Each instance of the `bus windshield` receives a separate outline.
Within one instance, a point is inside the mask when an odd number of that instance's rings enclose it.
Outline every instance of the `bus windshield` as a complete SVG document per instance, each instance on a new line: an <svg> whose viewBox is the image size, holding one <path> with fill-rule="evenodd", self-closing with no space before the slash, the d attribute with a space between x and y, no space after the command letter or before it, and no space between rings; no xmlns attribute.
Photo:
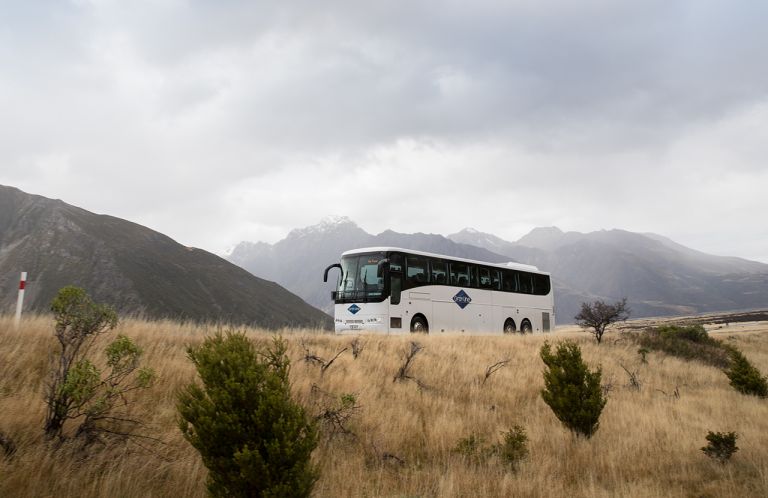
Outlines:
<svg viewBox="0 0 768 498"><path fill-rule="evenodd" d="M385 258L384 253L373 253L369 254L359 254L344 256L341 260L341 275L337 295L337 302L375 302L384 300L384 278L378 276L379 262Z"/></svg>

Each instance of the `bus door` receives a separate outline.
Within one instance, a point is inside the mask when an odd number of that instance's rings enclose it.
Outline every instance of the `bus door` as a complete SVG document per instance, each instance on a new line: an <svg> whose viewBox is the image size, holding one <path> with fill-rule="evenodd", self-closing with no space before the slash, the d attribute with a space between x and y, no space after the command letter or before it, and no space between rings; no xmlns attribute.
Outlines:
<svg viewBox="0 0 768 498"><path fill-rule="evenodd" d="M387 325L389 333L409 332L409 324L405 318L405 308L402 302L403 295L403 266L402 255L398 254L391 254L389 260L389 295L390 293L388 318L389 322Z"/></svg>

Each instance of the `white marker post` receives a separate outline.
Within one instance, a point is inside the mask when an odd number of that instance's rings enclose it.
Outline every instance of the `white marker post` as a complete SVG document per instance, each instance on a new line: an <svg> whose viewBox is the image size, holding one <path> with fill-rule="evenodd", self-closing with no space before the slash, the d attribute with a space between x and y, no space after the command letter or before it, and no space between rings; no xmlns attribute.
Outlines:
<svg viewBox="0 0 768 498"><path fill-rule="evenodd" d="M27 272L21 272L21 276L20 280L18 297L16 310L15 321L15 328L18 329L20 322L24 296L25 291L25 287L27 276Z"/></svg>

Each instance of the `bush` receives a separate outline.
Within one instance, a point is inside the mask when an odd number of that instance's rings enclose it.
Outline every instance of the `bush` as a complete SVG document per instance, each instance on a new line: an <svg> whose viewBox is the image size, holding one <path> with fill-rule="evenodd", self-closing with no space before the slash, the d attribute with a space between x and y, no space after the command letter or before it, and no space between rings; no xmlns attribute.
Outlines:
<svg viewBox="0 0 768 498"><path fill-rule="evenodd" d="M681 326L673 325L665 325L643 331L636 339L642 348L659 351L688 360L696 360L720 368L726 368L729 364L728 352L721 342L710 337L702 325Z"/></svg>
<svg viewBox="0 0 768 498"><path fill-rule="evenodd" d="M599 417L606 402L601 389L601 369L591 372L581 357L581 350L577 344L566 341L558 344L556 353L552 353L550 344L546 343L541 347L540 355L547 368L544 372L545 389L541 391L543 399L562 423L575 434L590 438L599 427Z"/></svg>
<svg viewBox="0 0 768 498"><path fill-rule="evenodd" d="M460 439L451 451L460 455L468 461L477 465L486 461L493 456L498 456L501 462L509 466L512 470L516 470L518 466L528 455L527 443L528 439L524 429L520 425L516 425L504 434L501 442L489 446L486 443L486 439L480 435L474 433L467 437Z"/></svg>
<svg viewBox="0 0 768 498"><path fill-rule="evenodd" d="M201 346L188 348L188 356L196 367L204 386L192 384L179 393L177 406L180 416L180 427L184 436L200 453L204 463L209 470L208 489L213 496L283 496L298 497L309 496L318 474L310 461L311 453L317 445L316 425L307 417L303 408L291 400L289 378L289 362L284 341L278 337L266 351L258 350L244 334L228 333L225 338L220 333L205 340Z"/></svg>
<svg viewBox="0 0 768 498"><path fill-rule="evenodd" d="M735 432L722 433L718 432L714 433L710 431L706 437L708 444L707 446L700 448L706 455L722 464L728 461L731 457L739 449L736 445L736 440L738 436Z"/></svg>
<svg viewBox="0 0 768 498"><path fill-rule="evenodd" d="M493 452L498 455L502 462L508 465L513 469L516 469L520 463L528 456L528 450L527 445L528 439L524 429L520 426L516 425L503 435L503 441L493 447Z"/></svg>
<svg viewBox="0 0 768 498"><path fill-rule="evenodd" d="M766 378L762 376L757 368L753 366L741 352L731 346L729 350L731 361L730 367L724 372L730 380L730 385L743 394L752 395L762 398L768 397L768 382Z"/></svg>
<svg viewBox="0 0 768 498"><path fill-rule="evenodd" d="M118 407L128 405L128 392L149 387L153 383L155 375L151 368L139 368L139 361L143 351L129 338L121 334L105 348L107 370L103 371L87 356L97 336L114 328L117 323L117 313L108 306L94 303L83 289L71 286L60 289L51 306L55 320L55 335L59 342L60 348L47 390L46 397L47 410L44 430L47 438L65 438L64 427L67 421L80 421L75 435L83 437L86 443L93 443L105 435L131 436L130 427L140 425L140 421L132 419L125 413L117 413Z"/></svg>

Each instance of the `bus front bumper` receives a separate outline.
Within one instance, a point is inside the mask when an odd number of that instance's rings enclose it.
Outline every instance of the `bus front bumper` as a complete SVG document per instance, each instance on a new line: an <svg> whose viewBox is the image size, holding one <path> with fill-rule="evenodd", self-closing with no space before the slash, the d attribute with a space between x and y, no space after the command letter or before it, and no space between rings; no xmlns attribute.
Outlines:
<svg viewBox="0 0 768 498"><path fill-rule="evenodd" d="M370 316L351 319L335 319L335 332L338 334L353 334L363 332L384 333L388 333L388 325L385 321L385 316Z"/></svg>

